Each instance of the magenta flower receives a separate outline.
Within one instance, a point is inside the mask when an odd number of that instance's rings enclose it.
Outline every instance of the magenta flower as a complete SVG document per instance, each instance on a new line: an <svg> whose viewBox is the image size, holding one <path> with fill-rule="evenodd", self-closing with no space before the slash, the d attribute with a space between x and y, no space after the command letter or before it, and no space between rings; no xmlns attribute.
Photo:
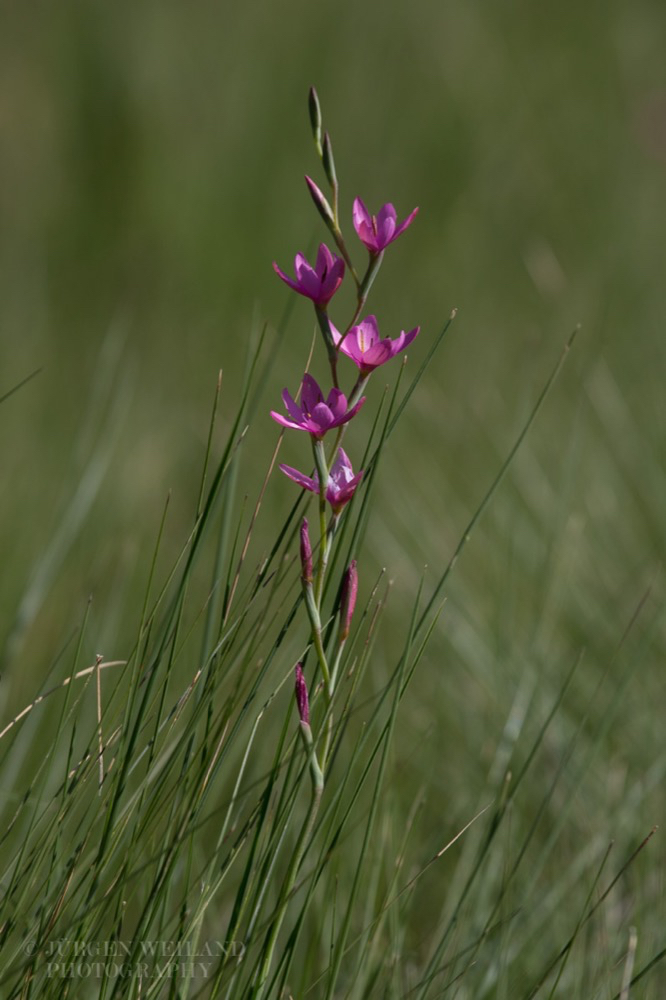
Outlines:
<svg viewBox="0 0 666 1000"><path fill-rule="evenodd" d="M397 225L397 213L392 203L384 204L376 216L371 216L360 198L356 198L353 205L353 221L354 227L360 239L371 254L378 255L393 241L399 237L409 226L418 212L418 207L401 223Z"/></svg>
<svg viewBox="0 0 666 1000"><path fill-rule="evenodd" d="M362 375L366 376L406 348L418 334L421 327L417 327L406 333L402 331L396 339L387 338L381 339L375 315L369 315L359 324L351 328L345 337L331 324L331 331L335 345L341 344L340 351L348 356L359 368Z"/></svg>
<svg viewBox="0 0 666 1000"><path fill-rule="evenodd" d="M317 439L322 439L328 430L341 426L350 420L358 411L365 401L365 397L361 398L354 406L348 409L347 398L339 389L332 388L326 401L318 384L311 375L305 374L302 382L301 405L297 404L286 388L281 395L291 420L272 410L271 417L285 427L307 431Z"/></svg>
<svg viewBox="0 0 666 1000"><path fill-rule="evenodd" d="M363 475L363 470L355 475L350 461L344 450L340 448L330 471L326 492L326 498L335 514L339 514L344 506L350 501ZM280 469L291 479L305 489L319 495L319 479L316 471L312 477L306 476L295 469L286 465L280 465Z"/></svg>
<svg viewBox="0 0 666 1000"><path fill-rule="evenodd" d="M274 269L281 279L298 293L312 300L317 307L324 308L338 288L343 279L345 265L343 259L332 253L323 242L319 248L316 263L314 269L302 254L296 254L294 266L296 277L295 281L287 275L273 262Z"/></svg>

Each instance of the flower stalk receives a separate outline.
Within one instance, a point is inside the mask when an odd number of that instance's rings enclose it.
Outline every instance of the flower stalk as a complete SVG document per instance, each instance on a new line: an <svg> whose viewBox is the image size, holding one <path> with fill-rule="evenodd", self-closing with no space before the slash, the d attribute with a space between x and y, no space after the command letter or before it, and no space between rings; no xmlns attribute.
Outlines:
<svg viewBox="0 0 666 1000"><path fill-rule="evenodd" d="M325 649L321 620L328 621L323 605L329 558L338 524L363 478L363 470L355 473L350 459L341 446L347 427L365 403L364 392L372 372L404 350L420 332L418 327L393 339L380 336L375 316L361 317L387 247L411 225L418 208L399 223L393 203L386 203L372 216L360 198L353 200L352 225L369 258L365 271L360 279L341 228L339 209L340 189L330 136L324 129L320 103L315 88L310 89L308 106L313 139L331 193L328 198L311 177L305 178L309 194L340 255L336 255L322 242L313 265L299 252L294 259L294 278L272 264L280 279L299 295L311 301L326 350L333 385L327 396L309 372L303 376L299 403L285 388L282 396L287 415L271 410L271 417L281 426L309 433L315 469L310 477L285 464L279 467L294 483L317 496L319 540L313 551L306 517L300 528L301 585L310 629L310 637L323 682L324 713L316 712L313 722L303 664L296 665L295 692L300 732L310 775L310 803L279 894L277 910L268 933L259 970L252 987L253 1000L261 998L270 972L275 945L314 824L324 788L333 735L334 697L358 595L358 572L355 558L346 569L340 591L337 632L331 629L329 650ZM352 317L341 334L333 324L328 310L347 272L355 284L356 299ZM343 355L359 369L348 397L340 388L338 368ZM324 444L328 432L335 431L333 448ZM334 657L331 670L328 656Z"/></svg>

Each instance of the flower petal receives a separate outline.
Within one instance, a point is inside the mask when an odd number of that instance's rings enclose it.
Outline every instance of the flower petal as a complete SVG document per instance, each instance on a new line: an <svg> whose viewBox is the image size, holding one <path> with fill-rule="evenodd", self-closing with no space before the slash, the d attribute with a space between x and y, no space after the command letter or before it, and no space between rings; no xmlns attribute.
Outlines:
<svg viewBox="0 0 666 1000"><path fill-rule="evenodd" d="M335 460L331 468L331 475L334 479L338 474L345 474L346 470L352 473L352 465L348 456L342 447L340 447Z"/></svg>
<svg viewBox="0 0 666 1000"><path fill-rule="evenodd" d="M337 489L335 503L340 506L349 502L354 494L358 485L362 478L364 473L362 469L359 473L343 485Z"/></svg>
<svg viewBox="0 0 666 1000"><path fill-rule="evenodd" d="M321 243L319 247L316 261L315 270L321 282L328 272L332 268L335 258L325 243Z"/></svg>
<svg viewBox="0 0 666 1000"><path fill-rule="evenodd" d="M318 384L311 374L307 373L303 375L301 395L302 408L305 413L311 414L316 405L323 401L323 394Z"/></svg>
<svg viewBox="0 0 666 1000"><path fill-rule="evenodd" d="M314 270L303 254L299 252L295 255L294 264L294 269L296 277L299 282L308 274L314 276Z"/></svg>
<svg viewBox="0 0 666 1000"><path fill-rule="evenodd" d="M374 345L364 354L361 363L362 370L367 373L382 365L391 359L399 348L394 349L394 342L387 338Z"/></svg>
<svg viewBox="0 0 666 1000"><path fill-rule="evenodd" d="M287 418L275 411L270 411L270 416L277 422L283 426L289 428L301 430L306 430L307 428L301 423L296 423L287 419Z"/></svg>
<svg viewBox="0 0 666 1000"><path fill-rule="evenodd" d="M337 328L329 318L329 327L333 341L334 345L338 346L338 344L342 338L342 334L340 332Z"/></svg>
<svg viewBox="0 0 666 1000"><path fill-rule="evenodd" d="M394 206L390 203L386 203L379 211L376 222L376 242L378 250L382 250L395 238L396 226L396 212Z"/></svg>
<svg viewBox="0 0 666 1000"><path fill-rule="evenodd" d="M392 238L394 240L404 232L412 222L419 211L417 206L404 221L398 225L396 229Z"/></svg>
<svg viewBox="0 0 666 1000"><path fill-rule="evenodd" d="M369 314L358 326L358 339L359 347L364 351L381 339L377 321L375 315Z"/></svg>
<svg viewBox="0 0 666 1000"><path fill-rule="evenodd" d="M303 423L303 413L301 408L295 401L286 388L282 391L282 398L285 406L292 419L299 423Z"/></svg>
<svg viewBox="0 0 666 1000"><path fill-rule="evenodd" d="M320 304L324 304L328 302L342 282L344 276L345 264L342 258L336 257L322 282L320 300Z"/></svg>
<svg viewBox="0 0 666 1000"><path fill-rule="evenodd" d="M328 407L336 420L343 415L344 415L347 410L347 398L341 390L333 388L330 392L326 401Z"/></svg>
<svg viewBox="0 0 666 1000"><path fill-rule="evenodd" d="M315 474L312 478L305 475L295 469L284 464L279 465L279 469L293 481L308 491L315 493L319 493L319 486L318 479Z"/></svg>
<svg viewBox="0 0 666 1000"><path fill-rule="evenodd" d="M408 332L404 334L403 349L409 346L419 333L420 331L420 326L417 327Z"/></svg>
<svg viewBox="0 0 666 1000"><path fill-rule="evenodd" d="M362 397L355 405L352 409L348 410L342 419L338 420L337 424L338 426L348 422L348 421L352 419L366 401L366 397Z"/></svg>
<svg viewBox="0 0 666 1000"><path fill-rule="evenodd" d="M332 427L337 425L336 420L328 405L324 402L320 402L315 405L310 414L309 420L307 422L309 431L317 436L323 436L325 432Z"/></svg>
<svg viewBox="0 0 666 1000"><path fill-rule="evenodd" d="M300 277L300 285L297 290L303 295L319 305L322 301L322 285L320 277L309 266L307 272L304 268Z"/></svg>
<svg viewBox="0 0 666 1000"><path fill-rule="evenodd" d="M276 262L273 262L273 267L275 271L281 279L295 291L300 292L300 288L298 282L291 278L280 269Z"/></svg>
<svg viewBox="0 0 666 1000"><path fill-rule="evenodd" d="M362 226L367 226L371 228L371 217L365 205L360 197L358 197L354 200L353 207L353 222L355 230L359 233L359 228Z"/></svg>

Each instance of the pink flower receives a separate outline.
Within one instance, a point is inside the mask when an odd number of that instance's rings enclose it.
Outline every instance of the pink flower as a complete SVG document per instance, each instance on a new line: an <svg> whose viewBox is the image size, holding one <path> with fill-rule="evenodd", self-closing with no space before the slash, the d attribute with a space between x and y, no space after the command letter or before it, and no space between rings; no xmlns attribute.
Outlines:
<svg viewBox="0 0 666 1000"><path fill-rule="evenodd" d="M339 389L332 388L326 401L318 384L311 375L305 374L302 381L301 406L297 404L286 388L281 395L291 420L272 410L271 417L285 427L307 431L317 439L322 439L328 430L345 424L356 414L365 401L365 397L361 398L352 408L348 409L347 398Z"/></svg>
<svg viewBox="0 0 666 1000"><path fill-rule="evenodd" d="M295 281L288 276L273 262L274 269L281 279L298 293L310 299L321 308L325 307L338 288L343 279L345 265L343 259L332 253L323 242L319 248L316 263L314 269L302 254L296 254L294 265L296 277Z"/></svg>
<svg viewBox="0 0 666 1000"><path fill-rule="evenodd" d="M388 361L407 347L419 333L419 326L406 333L402 331L396 339L389 338L381 339L375 315L369 315L359 324L351 328L345 337L330 323L334 342L337 346L341 342L340 351L348 356L357 366L365 377L376 368Z"/></svg>
<svg viewBox="0 0 666 1000"><path fill-rule="evenodd" d="M378 255L394 240L406 230L418 212L418 207L401 223L397 225L397 213L392 203L384 204L376 216L371 216L360 198L356 198L353 205L353 221L354 227L359 237L371 254Z"/></svg>
<svg viewBox="0 0 666 1000"><path fill-rule="evenodd" d="M344 450L340 448L330 471L326 492L326 498L335 514L339 514L344 506L350 501L363 475L363 470L355 475L350 461ZM280 465L280 469L291 479L305 489L319 495L319 479L316 471L311 479L288 465Z"/></svg>

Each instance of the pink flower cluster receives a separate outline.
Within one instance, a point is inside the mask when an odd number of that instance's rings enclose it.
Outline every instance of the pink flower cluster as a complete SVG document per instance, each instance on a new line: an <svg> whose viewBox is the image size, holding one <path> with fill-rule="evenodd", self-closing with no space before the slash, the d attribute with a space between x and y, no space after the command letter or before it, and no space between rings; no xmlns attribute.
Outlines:
<svg viewBox="0 0 666 1000"><path fill-rule="evenodd" d="M301 252L295 255L293 279L274 262L274 270L290 288L312 301L318 313L322 314L336 355L342 353L355 364L360 373L355 388L361 387L373 371L403 351L417 336L420 328L416 327L408 332L403 331L394 339L381 336L375 314L368 315L341 332L328 317L328 305L342 283L345 273L345 260L321 242L314 267ZM285 387L282 396L287 415L271 411L272 418L284 427L308 432L314 440L321 440L329 430L340 428L355 416L365 401L365 397L355 398L353 404L335 384L326 397L316 380L309 374L304 374L298 403ZM376 215L371 215L359 197L353 203L353 225L358 237L367 249L370 257L368 275L373 277L385 249L410 226L418 211L417 207L401 222L397 222L397 213L392 203L385 203ZM326 497L336 515L351 499L363 473L354 474L350 460L340 447L329 471L329 479L325 489ZM340 246L344 247L332 208L315 183L306 176L309 190L324 220L332 229ZM309 477L283 464L281 470L303 488L319 494L320 486L317 474ZM367 291L356 278L359 305L364 304Z"/></svg>

